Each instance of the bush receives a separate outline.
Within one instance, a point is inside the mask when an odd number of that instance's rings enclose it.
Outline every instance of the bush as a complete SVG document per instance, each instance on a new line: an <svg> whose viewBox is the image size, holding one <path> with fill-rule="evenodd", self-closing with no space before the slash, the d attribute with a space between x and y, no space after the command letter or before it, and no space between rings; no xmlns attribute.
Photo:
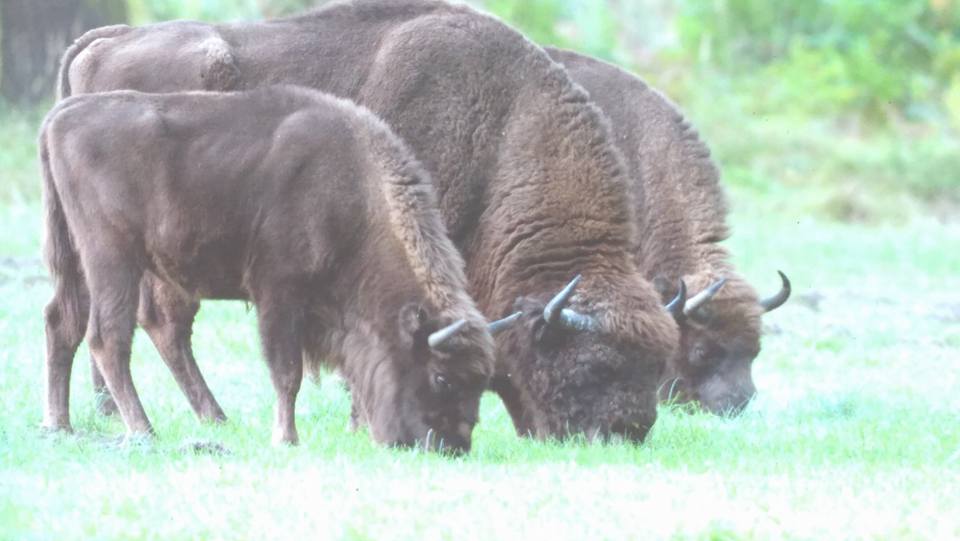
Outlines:
<svg viewBox="0 0 960 541"><path fill-rule="evenodd" d="M917 119L932 116L932 109L946 109L945 95L960 67L960 5L950 0L810 0L802 2L786 0L683 0L677 26L683 50L698 63L737 75L760 76L769 81L780 81L784 90L773 103L778 107L796 107L803 112L852 110L869 119L888 120L895 114Z"/></svg>
<svg viewBox="0 0 960 541"><path fill-rule="evenodd" d="M620 31L614 12L605 5L594 0L486 0L473 2L479 7L493 13L518 29L535 42L541 45L550 45L567 48L572 48L608 60L618 58L618 38Z"/></svg>

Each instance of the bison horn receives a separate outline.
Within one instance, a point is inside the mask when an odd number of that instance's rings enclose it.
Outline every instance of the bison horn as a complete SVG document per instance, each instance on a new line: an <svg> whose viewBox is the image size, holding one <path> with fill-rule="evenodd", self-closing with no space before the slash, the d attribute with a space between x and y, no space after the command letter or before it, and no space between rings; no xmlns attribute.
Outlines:
<svg viewBox="0 0 960 541"><path fill-rule="evenodd" d="M668 303L664 308L675 318L678 318L682 316L684 312L684 308L687 300L687 290L685 282L680 278L678 292L675 298Z"/></svg>
<svg viewBox="0 0 960 541"><path fill-rule="evenodd" d="M447 342L465 326L467 322L465 319L461 319L449 325L430 334L428 338L428 343L431 348L436 349L443 349L443 345Z"/></svg>
<svg viewBox="0 0 960 541"><path fill-rule="evenodd" d="M491 335L495 335L509 328L522 316L522 312L517 312L506 317L488 324L488 329Z"/></svg>
<svg viewBox="0 0 960 541"><path fill-rule="evenodd" d="M714 297L726 283L726 278L722 278L706 289L689 299L686 303L683 309L684 315L691 316L706 303Z"/></svg>
<svg viewBox="0 0 960 541"><path fill-rule="evenodd" d="M771 297L759 301L761 306L765 312L769 312L783 305L790 297L792 289L790 280L787 277L783 272L778 270L777 271L781 278L782 282L781 290L776 294Z"/></svg>
<svg viewBox="0 0 960 541"><path fill-rule="evenodd" d="M572 296L575 288L582 279L582 275L578 275L572 280L545 306L543 313L544 319L548 325L559 325L576 330L584 331L595 330L598 326L596 320L592 317L581 314L571 309L565 307L569 300Z"/></svg>

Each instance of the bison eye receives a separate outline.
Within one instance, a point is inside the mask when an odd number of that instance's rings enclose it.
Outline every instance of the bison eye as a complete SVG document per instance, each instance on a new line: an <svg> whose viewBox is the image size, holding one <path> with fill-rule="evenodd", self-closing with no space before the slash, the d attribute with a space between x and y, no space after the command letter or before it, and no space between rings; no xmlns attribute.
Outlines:
<svg viewBox="0 0 960 541"><path fill-rule="evenodd" d="M438 391L444 393L448 393L452 391L453 385L445 376L441 374L434 375L434 382Z"/></svg>

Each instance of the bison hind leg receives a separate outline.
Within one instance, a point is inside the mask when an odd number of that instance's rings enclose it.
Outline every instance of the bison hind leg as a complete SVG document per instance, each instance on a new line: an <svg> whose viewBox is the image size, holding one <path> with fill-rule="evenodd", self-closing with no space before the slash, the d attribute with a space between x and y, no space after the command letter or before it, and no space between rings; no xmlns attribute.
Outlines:
<svg viewBox="0 0 960 541"><path fill-rule="evenodd" d="M116 253L102 253L84 260L90 294L89 321L87 327L87 341L94 358L127 428L128 437L151 435L153 431L133 383L130 367L130 359L139 293L138 285L142 271L121 250Z"/></svg>
<svg viewBox="0 0 960 541"><path fill-rule="evenodd" d="M83 278L78 271L74 276L57 277L57 284L54 296L44 310L46 345L46 401L43 424L44 428L54 431L72 431L69 416L69 388L74 356L78 347L84 336L89 309L89 298Z"/></svg>
<svg viewBox="0 0 960 541"><path fill-rule="evenodd" d="M101 415L106 416L112 416L119 413L115 402L110 394L103 376L100 372L96 359L91 355L89 361L90 362L91 374L97 412Z"/></svg>

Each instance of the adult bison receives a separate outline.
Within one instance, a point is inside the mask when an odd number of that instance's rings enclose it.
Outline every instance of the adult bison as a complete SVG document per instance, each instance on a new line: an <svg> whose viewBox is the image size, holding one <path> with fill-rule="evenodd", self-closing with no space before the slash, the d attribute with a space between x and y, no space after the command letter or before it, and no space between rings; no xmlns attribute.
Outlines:
<svg viewBox="0 0 960 541"><path fill-rule="evenodd" d="M483 318L467 294L462 258L446 235L429 178L399 139L370 112L313 90L290 87L268 87L245 93L144 94L127 90L70 98L58 104L45 120L40 136L46 218L45 258L57 290L46 310L48 392L45 426L69 430L68 394L71 360L84 333L130 434L153 432L130 377L130 348L138 310L148 321L156 309L152 296L138 294L142 275L149 269L156 283L189 298L246 299L255 304L263 349L277 396L274 441L297 443L294 408L303 372L302 358L323 359L342 373L354 392L355 408L378 442L468 451L481 395L493 371L493 343Z"/></svg>
<svg viewBox="0 0 960 541"><path fill-rule="evenodd" d="M612 123L614 138L627 160L639 235L634 250L637 264L666 299L676 294L680 280L694 293L677 317L681 332L679 356L669 361L661 383L661 397L699 403L709 411L720 414L739 413L756 393L750 368L760 349L761 315L782 305L790 296L790 282L781 272L782 290L769 299L759 300L755 291L734 269L726 249L718 243L730 236L726 221L727 205L716 167L705 144L673 103L636 77L612 65L574 52L550 48L546 49L552 58L566 67L573 80L584 86Z"/></svg>
<svg viewBox="0 0 960 541"><path fill-rule="evenodd" d="M515 328L499 336L493 389L503 398L519 433L547 437L575 432L601 435L617 433L641 440L655 420L656 390L666 359L674 355L679 340L676 324L665 311L652 284L639 273L631 255L635 222L621 154L610 141L606 121L587 96L545 52L499 21L468 8L432 0L360 0L333 5L295 17L259 23L212 25L193 22L171 22L137 28L109 27L85 33L65 54L60 85L63 95L127 88L148 91L251 88L279 81L314 87L363 104L380 116L409 144L433 176L448 231L466 261L470 291L485 314L500 317L520 309L525 315ZM564 287L577 274L583 277L576 291Z"/></svg>

